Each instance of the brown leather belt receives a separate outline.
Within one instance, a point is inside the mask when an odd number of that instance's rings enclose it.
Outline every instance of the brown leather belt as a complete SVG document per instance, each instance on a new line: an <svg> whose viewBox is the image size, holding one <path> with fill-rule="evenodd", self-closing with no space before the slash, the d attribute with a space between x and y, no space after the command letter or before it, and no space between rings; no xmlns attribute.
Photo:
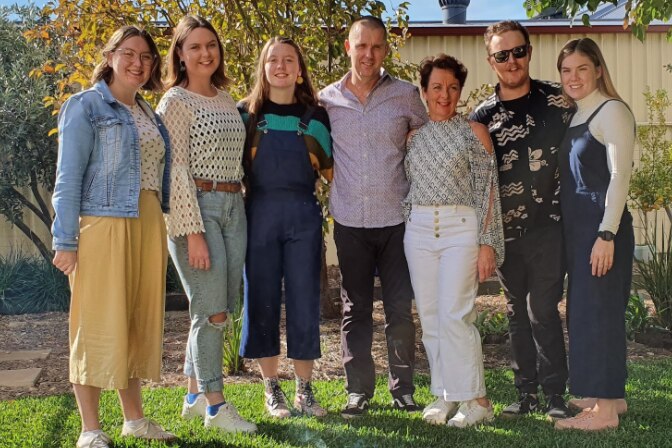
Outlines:
<svg viewBox="0 0 672 448"><path fill-rule="evenodd" d="M224 192L236 193L240 192L242 188L240 182L219 182L210 180L194 179L197 190L204 192L209 192L213 191Z"/></svg>

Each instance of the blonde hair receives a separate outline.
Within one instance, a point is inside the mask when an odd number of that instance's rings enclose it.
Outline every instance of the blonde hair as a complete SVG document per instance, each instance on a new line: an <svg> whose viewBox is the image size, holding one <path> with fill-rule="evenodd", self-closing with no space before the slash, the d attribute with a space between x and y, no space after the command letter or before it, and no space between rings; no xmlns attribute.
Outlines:
<svg viewBox="0 0 672 448"><path fill-rule="evenodd" d="M619 94L618 94L610 76L606 63L600 50L596 42L589 38L577 38L569 41L562 48L558 57L557 63L557 67L559 74L561 72L562 62L569 56L575 53L578 53L589 58L596 68L601 69L601 75L597 81L597 85L600 92L605 96L623 101Z"/></svg>

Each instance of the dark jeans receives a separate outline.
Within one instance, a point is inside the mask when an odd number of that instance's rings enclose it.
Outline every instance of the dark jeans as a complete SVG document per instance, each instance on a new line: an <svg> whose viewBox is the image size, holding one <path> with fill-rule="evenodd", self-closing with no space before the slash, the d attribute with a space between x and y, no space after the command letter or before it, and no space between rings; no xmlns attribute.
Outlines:
<svg viewBox="0 0 672 448"><path fill-rule="evenodd" d="M504 263L497 272L506 296L509 321L509 330L512 355L512 367L515 379L515 384L520 393L536 393L540 384L546 396L565 393L568 374L566 355L561 321L558 310L558 304L562 300L563 284L565 273L562 226L558 224L533 230L518 239L506 243L505 251L506 255Z"/></svg>
<svg viewBox="0 0 672 448"><path fill-rule="evenodd" d="M342 278L341 296L343 304L343 316L341 332L342 344L342 355L346 376L346 388L349 393L360 393L372 398L375 386L375 368L371 352L373 333L373 307L374 273L377 267L381 282L386 323L385 332L388 351L389 375L389 390L394 397L414 393L413 376L415 340L415 328L411 313L413 293L407 264L403 248L404 224L381 228L354 228L341 225L335 221L334 235Z"/></svg>

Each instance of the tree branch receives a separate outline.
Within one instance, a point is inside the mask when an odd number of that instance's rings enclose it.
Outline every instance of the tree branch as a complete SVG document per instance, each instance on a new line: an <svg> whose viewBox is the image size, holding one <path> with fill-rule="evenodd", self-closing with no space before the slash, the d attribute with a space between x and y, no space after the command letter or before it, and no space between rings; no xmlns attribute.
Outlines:
<svg viewBox="0 0 672 448"><path fill-rule="evenodd" d="M41 255L48 263L52 263L53 253L37 235L22 221L16 221L12 223L14 224L24 235L30 239L32 243L36 246L39 251Z"/></svg>
<svg viewBox="0 0 672 448"><path fill-rule="evenodd" d="M40 209L39 209L29 200L14 187L12 185L11 189L16 196L22 204L36 215L45 225L49 230L51 227L51 219L49 216L48 218L43 215Z"/></svg>
<svg viewBox="0 0 672 448"><path fill-rule="evenodd" d="M30 171L30 184L32 193L42 212L42 216L46 219L41 219L50 230L52 224L51 213L39 190L39 183L36 175L34 171Z"/></svg>

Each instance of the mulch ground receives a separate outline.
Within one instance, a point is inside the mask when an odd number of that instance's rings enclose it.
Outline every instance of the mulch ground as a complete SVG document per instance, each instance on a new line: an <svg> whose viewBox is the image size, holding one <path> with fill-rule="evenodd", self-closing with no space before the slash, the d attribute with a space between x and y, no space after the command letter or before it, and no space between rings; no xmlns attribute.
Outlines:
<svg viewBox="0 0 672 448"><path fill-rule="evenodd" d="M47 360L0 362L0 370L39 367L43 369L35 387L20 389L0 388L0 401L29 396L45 396L72 392L68 379L68 336L67 313L45 313L15 316L0 316L0 351L51 349L51 354ZM148 383L149 387L172 387L184 385L184 378L181 372L189 324L187 311L170 311L166 313L162 380L158 383ZM322 321L322 358L316 363L315 378L319 380L329 380L344 377L340 356L340 319ZM379 300L375 305L374 316L374 333L373 354L378 374L385 374L387 367L387 361L384 331L385 324L382 304ZM483 350L486 368L507 367L509 362L509 342L501 344L485 345ZM628 344L628 355L631 360L672 356L672 352L664 349L650 347L633 342ZM428 365L421 339L421 327L416 313L414 313L416 325L416 372L428 374ZM477 300L477 310L505 311L503 296L480 296ZM226 382L254 382L260 379L258 371L251 361L245 360L245 370L242 374L226 377ZM281 364L281 377L289 379L293 377L290 363L284 360ZM565 312L563 302L560 307L562 316Z"/></svg>

